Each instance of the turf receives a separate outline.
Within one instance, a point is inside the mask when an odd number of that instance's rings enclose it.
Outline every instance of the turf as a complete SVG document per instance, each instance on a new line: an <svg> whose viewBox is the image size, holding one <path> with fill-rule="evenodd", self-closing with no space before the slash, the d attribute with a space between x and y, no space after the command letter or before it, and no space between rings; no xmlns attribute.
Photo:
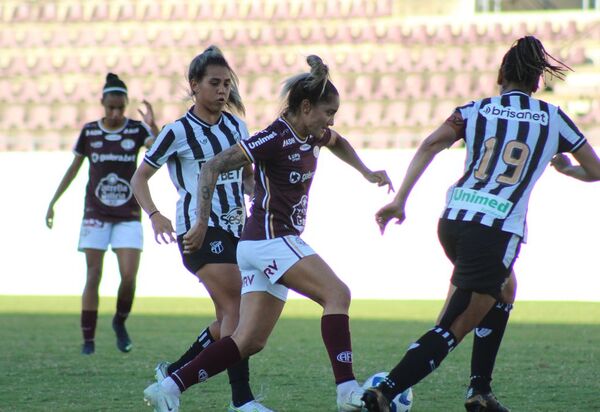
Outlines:
<svg viewBox="0 0 600 412"><path fill-rule="evenodd" d="M114 298L102 298L96 341L96 354L89 357L80 355L79 297L44 297L0 296L0 411L151 411L142 402L142 391L153 380L153 368L158 360L173 360L186 349L199 330L212 320L212 304L206 299L172 298L137 298L128 326L135 345L132 353L124 354L117 351L110 323L115 302ZM600 303L562 302L520 302L515 306L496 368L494 387L499 398L514 411L584 411L599 410L600 377ZM256 394L263 392L265 404L278 411L335 411L335 392L328 360L320 336L320 307L306 300L290 300L265 350L251 359L252 384ZM442 303L437 301L376 301L358 300L352 303L351 321L356 376L361 381L374 372L390 370L410 343L430 327ZM436 372L414 387L414 412L445 411L460 411L469 373L470 336L448 358ZM225 411L229 400L229 388L225 373L189 390L182 396L182 411Z"/></svg>

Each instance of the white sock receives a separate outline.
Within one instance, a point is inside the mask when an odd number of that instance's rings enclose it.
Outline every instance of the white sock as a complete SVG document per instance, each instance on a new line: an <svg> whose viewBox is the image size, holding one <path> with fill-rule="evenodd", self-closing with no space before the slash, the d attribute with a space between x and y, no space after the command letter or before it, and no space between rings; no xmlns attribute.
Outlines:
<svg viewBox="0 0 600 412"><path fill-rule="evenodd" d="M160 384L164 391L168 393L169 394L174 395L178 397L181 395L181 391L177 385L171 377L166 377Z"/></svg>
<svg viewBox="0 0 600 412"><path fill-rule="evenodd" d="M339 395L348 393L360 386L356 380L351 380L338 384L337 387L337 394Z"/></svg>

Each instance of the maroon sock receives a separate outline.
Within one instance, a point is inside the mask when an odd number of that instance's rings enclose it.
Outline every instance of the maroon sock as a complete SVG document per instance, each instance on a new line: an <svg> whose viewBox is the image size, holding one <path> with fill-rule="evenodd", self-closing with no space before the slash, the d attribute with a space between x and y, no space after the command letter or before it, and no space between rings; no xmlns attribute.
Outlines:
<svg viewBox="0 0 600 412"><path fill-rule="evenodd" d="M353 373L351 341L349 323L349 316L342 314L324 315L321 320L321 327L322 337L331 361L336 384L356 379Z"/></svg>
<svg viewBox="0 0 600 412"><path fill-rule="evenodd" d="M83 336L84 341L94 341L95 337L95 333L98 313L97 311L92 311L82 310L81 315L81 328Z"/></svg>
<svg viewBox="0 0 600 412"><path fill-rule="evenodd" d="M228 336L217 341L210 345L191 361L170 375L182 392L194 384L202 382L215 375L223 371L241 360L241 356L238 348L235 342Z"/></svg>

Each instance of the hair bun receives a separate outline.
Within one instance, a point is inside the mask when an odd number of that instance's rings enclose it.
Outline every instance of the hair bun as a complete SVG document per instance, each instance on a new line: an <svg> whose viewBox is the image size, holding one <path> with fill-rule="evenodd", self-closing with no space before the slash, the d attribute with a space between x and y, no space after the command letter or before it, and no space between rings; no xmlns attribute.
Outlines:
<svg viewBox="0 0 600 412"><path fill-rule="evenodd" d="M323 60L317 55L309 55L306 60L308 64L311 68L311 75L316 78L323 79L327 77L329 71L328 66L324 64Z"/></svg>

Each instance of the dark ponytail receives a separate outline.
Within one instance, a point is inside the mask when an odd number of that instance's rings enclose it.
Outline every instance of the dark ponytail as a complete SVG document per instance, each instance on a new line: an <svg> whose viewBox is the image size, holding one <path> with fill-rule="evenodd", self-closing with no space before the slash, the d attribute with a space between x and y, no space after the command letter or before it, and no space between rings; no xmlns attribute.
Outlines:
<svg viewBox="0 0 600 412"><path fill-rule="evenodd" d="M103 88L103 98L107 94L124 94L127 98L127 87L123 81L114 73L108 73L106 77L106 82Z"/></svg>
<svg viewBox="0 0 600 412"><path fill-rule="evenodd" d="M528 86L536 92L539 79L539 77L547 73L554 77L563 80L567 70L572 70L570 67L555 58L546 51L541 41L533 36L526 36L517 40L503 57L500 73L499 81L512 82Z"/></svg>

